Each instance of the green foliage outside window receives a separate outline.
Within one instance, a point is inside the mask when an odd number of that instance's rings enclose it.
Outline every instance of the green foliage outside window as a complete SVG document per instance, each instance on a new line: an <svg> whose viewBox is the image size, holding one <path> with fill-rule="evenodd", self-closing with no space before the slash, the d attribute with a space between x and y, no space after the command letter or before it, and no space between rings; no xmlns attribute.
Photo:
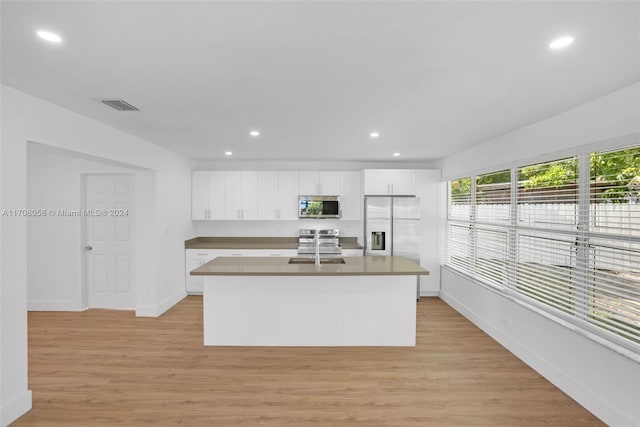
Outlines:
<svg viewBox="0 0 640 427"><path fill-rule="evenodd" d="M598 197L614 203L625 203L630 198L640 198L640 146L619 151L592 153L590 157L590 181L603 188ZM573 157L561 161L531 165L518 170L518 180L526 189L556 187L578 182L578 157ZM471 180L467 178L451 181L451 190L452 200L462 204L471 193ZM507 170L503 172L478 176L477 184L482 185L509 182L509 176L510 172Z"/></svg>

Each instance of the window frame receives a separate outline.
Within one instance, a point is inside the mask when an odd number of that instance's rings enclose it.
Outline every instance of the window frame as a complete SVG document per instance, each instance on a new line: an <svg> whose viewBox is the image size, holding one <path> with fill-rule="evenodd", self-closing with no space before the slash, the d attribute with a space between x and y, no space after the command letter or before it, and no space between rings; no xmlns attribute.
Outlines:
<svg viewBox="0 0 640 427"><path fill-rule="evenodd" d="M616 239L620 237L609 233L590 232L590 214L592 207L590 159L592 155L638 148L640 144L636 141L629 145L598 150L594 147L586 151L564 155L558 155L555 159L533 162L527 165L513 165L509 168L500 168L481 174L470 174L458 179L471 178L470 217L468 221L450 217L451 197L451 180L447 180L447 203L445 223L446 227L444 265L493 290L513 298L519 303L529 306L554 318L558 318L580 328L588 336L595 335L601 341L621 346L640 356L640 332L633 339L625 337L602 326L589 321L589 292L595 292L594 281L589 282L590 268L596 264L590 264L591 241L597 239ZM518 244L519 235L527 232L558 233L566 238L575 238L576 267L574 272L575 276L570 283L575 285L573 300L573 312L566 312L531 297L517 289L518 257L521 250ZM524 227L519 225L518 194L518 173L521 168L546 163L551 163L574 157L577 159L577 178L576 223L575 227L562 230L544 227ZM510 220L508 224L488 223L477 221L477 211L476 186L478 177L506 171L510 170L511 181ZM502 284L481 275L477 272L478 254L478 233L487 227L507 230L506 279ZM461 226L468 224L470 236L471 269L461 269L451 263L449 247L449 228L453 225ZM640 244L640 236L627 238ZM592 305L597 305L595 300Z"/></svg>

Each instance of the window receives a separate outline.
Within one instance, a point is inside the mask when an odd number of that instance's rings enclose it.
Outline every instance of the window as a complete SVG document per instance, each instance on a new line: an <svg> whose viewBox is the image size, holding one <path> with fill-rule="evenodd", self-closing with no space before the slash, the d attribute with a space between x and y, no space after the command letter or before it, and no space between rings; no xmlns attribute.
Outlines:
<svg viewBox="0 0 640 427"><path fill-rule="evenodd" d="M476 231L475 240L476 246L475 271L478 276L494 284L501 285L507 285L507 252L509 229L511 213L511 173L509 169L503 171L477 176L475 180L475 207Z"/></svg>
<svg viewBox="0 0 640 427"><path fill-rule="evenodd" d="M587 320L592 324L640 343L640 147L623 150L591 153L589 160L590 177L589 182L589 237L585 251L588 274L587 279Z"/></svg>
<svg viewBox="0 0 640 427"><path fill-rule="evenodd" d="M447 229L447 238L449 250L447 254L447 263L454 266L460 270L470 273L474 270L473 261L473 245L471 239L472 232L471 227L471 209L472 205L471 190L471 178L467 177L450 182L449 201L447 215L450 220Z"/></svg>
<svg viewBox="0 0 640 427"><path fill-rule="evenodd" d="M445 262L451 267L579 325L609 339L638 350L640 342L640 146L618 150L586 154L451 181L447 218L447 248Z"/></svg>

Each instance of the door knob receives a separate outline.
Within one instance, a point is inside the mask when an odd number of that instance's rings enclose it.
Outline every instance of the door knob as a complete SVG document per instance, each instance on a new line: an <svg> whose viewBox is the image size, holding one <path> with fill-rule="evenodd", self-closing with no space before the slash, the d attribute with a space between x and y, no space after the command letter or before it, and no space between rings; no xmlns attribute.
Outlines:
<svg viewBox="0 0 640 427"><path fill-rule="evenodd" d="M90 245L87 245L85 248L86 250L90 251L94 248Z"/></svg>

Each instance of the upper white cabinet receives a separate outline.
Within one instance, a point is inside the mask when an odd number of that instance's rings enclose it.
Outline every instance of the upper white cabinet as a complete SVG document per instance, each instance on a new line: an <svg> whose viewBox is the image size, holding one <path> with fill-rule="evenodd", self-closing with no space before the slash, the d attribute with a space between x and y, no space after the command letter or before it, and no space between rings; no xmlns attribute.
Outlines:
<svg viewBox="0 0 640 427"><path fill-rule="evenodd" d="M206 171L194 171L192 174L192 220L213 220L224 219L225 213L224 198L225 200L225 179L224 172L216 171L212 172Z"/></svg>
<svg viewBox="0 0 640 427"><path fill-rule="evenodd" d="M298 220L298 206L299 184L299 175L298 171L278 171L278 199L279 203L277 219L282 220Z"/></svg>
<svg viewBox="0 0 640 427"><path fill-rule="evenodd" d="M346 220L360 220L361 216L363 199L362 193L361 172L351 171L343 171L341 174L341 186L342 192L340 200L341 200L341 219Z"/></svg>
<svg viewBox="0 0 640 427"><path fill-rule="evenodd" d="M224 219L231 220L254 220L258 219L258 173L255 171L229 171L225 173L224 198L225 202Z"/></svg>
<svg viewBox="0 0 640 427"><path fill-rule="evenodd" d="M336 171L299 171L299 191L301 195L340 195L340 172Z"/></svg>
<svg viewBox="0 0 640 427"><path fill-rule="evenodd" d="M297 211L298 195L298 171L260 171L258 174L258 219L263 220L294 220L298 219Z"/></svg>
<svg viewBox="0 0 640 427"><path fill-rule="evenodd" d="M415 195L416 191L415 174L415 170L397 169L398 170L388 169L368 169L364 171L364 195Z"/></svg>

